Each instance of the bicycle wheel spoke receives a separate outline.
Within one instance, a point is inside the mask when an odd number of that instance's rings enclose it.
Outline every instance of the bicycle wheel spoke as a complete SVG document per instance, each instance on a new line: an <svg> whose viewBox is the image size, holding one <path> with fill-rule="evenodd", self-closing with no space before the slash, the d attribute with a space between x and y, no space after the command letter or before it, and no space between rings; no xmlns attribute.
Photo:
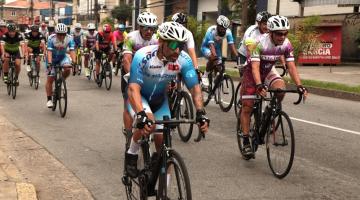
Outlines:
<svg viewBox="0 0 360 200"><path fill-rule="evenodd" d="M220 84L218 90L219 105L221 109L225 112L229 111L231 108L233 104L234 98L234 91L235 93L234 85L232 80L230 76L225 75L223 80Z"/></svg>

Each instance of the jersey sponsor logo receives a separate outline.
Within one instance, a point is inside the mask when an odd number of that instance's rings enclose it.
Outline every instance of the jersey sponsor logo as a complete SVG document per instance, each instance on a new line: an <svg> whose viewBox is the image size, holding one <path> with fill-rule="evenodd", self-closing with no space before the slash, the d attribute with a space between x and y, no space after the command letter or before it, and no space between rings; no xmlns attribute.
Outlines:
<svg viewBox="0 0 360 200"><path fill-rule="evenodd" d="M150 68L157 69L159 68L162 68L164 66L158 65L150 65L149 69Z"/></svg>
<svg viewBox="0 0 360 200"><path fill-rule="evenodd" d="M167 64L168 71L169 70L174 71L178 71L180 67L179 66L178 64L174 63L171 63Z"/></svg>
<svg viewBox="0 0 360 200"><path fill-rule="evenodd" d="M147 52L146 52L144 57L143 58L141 63L143 67L144 66L145 66L148 61L153 57L155 56L156 52L156 51L151 52L151 51Z"/></svg>
<svg viewBox="0 0 360 200"><path fill-rule="evenodd" d="M271 61L275 61L278 60L280 56L278 55L262 55L260 56L261 60Z"/></svg>

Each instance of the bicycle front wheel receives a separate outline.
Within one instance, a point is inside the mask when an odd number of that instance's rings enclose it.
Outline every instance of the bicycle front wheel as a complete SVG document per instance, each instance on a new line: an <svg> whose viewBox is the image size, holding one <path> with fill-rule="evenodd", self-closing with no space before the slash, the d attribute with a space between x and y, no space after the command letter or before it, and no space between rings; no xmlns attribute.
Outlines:
<svg viewBox="0 0 360 200"><path fill-rule="evenodd" d="M11 78L13 78L12 73L13 73L13 69L11 68L9 68L8 76L7 85L7 92L10 97L12 90L13 79Z"/></svg>
<svg viewBox="0 0 360 200"><path fill-rule="evenodd" d="M110 90L111 89L112 81L112 71L110 63L106 63L105 66L105 78L104 76L105 82L105 86L107 90Z"/></svg>
<svg viewBox="0 0 360 200"><path fill-rule="evenodd" d="M34 84L36 91L38 89L40 80L39 77L39 70L38 72L37 70L36 75L34 78Z"/></svg>
<svg viewBox="0 0 360 200"><path fill-rule="evenodd" d="M15 73L15 71L12 71L12 75L11 73L12 79L12 84L11 91L13 100L14 99L16 98L17 88L17 84L18 78Z"/></svg>
<svg viewBox="0 0 360 200"><path fill-rule="evenodd" d="M240 81L236 89L234 99L234 108L236 117L239 118L240 116L241 103L240 96L241 83Z"/></svg>
<svg viewBox="0 0 360 200"><path fill-rule="evenodd" d="M225 74L223 79L220 85L219 86L218 91L219 105L222 111L224 112L228 112L231 108L233 104L235 94L234 96L235 89L234 91L234 84L232 79L229 75Z"/></svg>
<svg viewBox="0 0 360 200"><path fill-rule="evenodd" d="M167 165L167 169L165 174L161 174L159 178L159 187L157 199L160 200L174 199L191 200L192 198L190 181L186 167L184 162L180 155L174 150L169 151L169 156L166 163Z"/></svg>
<svg viewBox="0 0 360 200"><path fill-rule="evenodd" d="M185 91L181 91L181 98L180 103L178 106L176 116L177 119L185 119L190 120L194 118L193 107L191 98L189 94ZM193 128L193 124L179 124L177 127L178 132L180 137L183 142L187 142L190 138L192 134Z"/></svg>
<svg viewBox="0 0 360 200"><path fill-rule="evenodd" d="M93 73L94 65L93 67L94 63L94 62L92 58L90 58L89 61L89 73L88 80L92 80L91 79Z"/></svg>
<svg viewBox="0 0 360 200"><path fill-rule="evenodd" d="M63 77L59 80L58 87L58 93L59 109L61 117L65 117L67 109L67 90L66 83Z"/></svg>
<svg viewBox="0 0 360 200"><path fill-rule="evenodd" d="M280 111L270 122L269 130L267 131L266 140L266 147L268 162L270 168L275 177L280 179L285 177L289 172L292 166L293 161L294 157L295 147L295 141L293 127L290 119L288 115L284 112Z"/></svg>

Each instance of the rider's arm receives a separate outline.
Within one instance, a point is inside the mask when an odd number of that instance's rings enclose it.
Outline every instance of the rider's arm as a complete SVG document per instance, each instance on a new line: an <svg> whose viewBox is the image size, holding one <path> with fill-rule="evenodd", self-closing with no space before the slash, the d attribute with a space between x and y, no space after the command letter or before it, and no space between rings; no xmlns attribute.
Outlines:
<svg viewBox="0 0 360 200"><path fill-rule="evenodd" d="M230 47L232 51L233 55L237 57L238 56L238 52L237 51L234 44L229 44Z"/></svg>
<svg viewBox="0 0 360 200"><path fill-rule="evenodd" d="M136 113L137 113L143 110L143 108L141 99L141 92L140 94L141 86L139 84L135 83L130 83L128 89L128 97L131 106Z"/></svg>
<svg viewBox="0 0 360 200"><path fill-rule="evenodd" d="M70 56L72 60L72 62L75 62L76 60L75 46L75 42L74 42L73 38L70 38L69 44Z"/></svg>
<svg viewBox="0 0 360 200"><path fill-rule="evenodd" d="M294 61L291 61L287 62L288 71L292 79L297 86L301 85L301 81L298 73L297 68Z"/></svg>
<svg viewBox="0 0 360 200"><path fill-rule="evenodd" d="M217 57L216 51L214 43L210 43L209 46L211 53L214 57Z"/></svg>
<svg viewBox="0 0 360 200"><path fill-rule="evenodd" d="M194 68L197 69L198 69L198 65L196 53L194 48L188 48L189 57L190 55L192 62L193 60Z"/></svg>
<svg viewBox="0 0 360 200"><path fill-rule="evenodd" d="M252 70L252 74L256 85L263 83L261 82L260 71L260 61L251 61Z"/></svg>
<svg viewBox="0 0 360 200"><path fill-rule="evenodd" d="M52 50L49 50L48 48L47 54L47 58L49 59L47 59L48 63L52 63Z"/></svg>
<svg viewBox="0 0 360 200"><path fill-rule="evenodd" d="M4 50L5 42L3 41L1 41L0 45L1 43L1 49L2 57L4 57L5 53L5 48Z"/></svg>
<svg viewBox="0 0 360 200"><path fill-rule="evenodd" d="M132 62L131 67L131 71L129 80L128 95L130 104L135 112L137 113L143 110L142 102L141 93L140 93L143 82L143 70L145 66L142 63L142 62L144 55L142 52L137 52L134 57L134 62Z"/></svg>
<svg viewBox="0 0 360 200"><path fill-rule="evenodd" d="M238 55L237 51L235 47L234 40L231 32L230 29L226 29L228 30L226 32L227 42L230 47L233 54L233 55L237 57Z"/></svg>
<svg viewBox="0 0 360 200"><path fill-rule="evenodd" d="M132 60L132 54L126 53L125 52L123 59L123 64L125 72L128 73L130 70L130 68Z"/></svg>

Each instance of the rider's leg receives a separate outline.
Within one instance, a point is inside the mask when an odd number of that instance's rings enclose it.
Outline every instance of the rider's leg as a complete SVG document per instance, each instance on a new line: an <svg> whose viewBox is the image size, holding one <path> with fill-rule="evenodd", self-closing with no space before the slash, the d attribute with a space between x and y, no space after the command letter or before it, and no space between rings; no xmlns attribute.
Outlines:
<svg viewBox="0 0 360 200"><path fill-rule="evenodd" d="M21 70L21 62L20 58L16 58L15 61L16 73L17 78Z"/></svg>
<svg viewBox="0 0 360 200"><path fill-rule="evenodd" d="M54 81L54 77L55 71L54 69L49 69L47 70L51 70L51 74L47 76L47 79L45 87L46 91L47 99L47 107L50 108L53 106L52 101L52 85ZM49 74L49 72L46 73Z"/></svg>
<svg viewBox="0 0 360 200"><path fill-rule="evenodd" d="M264 83L270 87L272 89L285 89L286 87L285 83L274 67L272 69L266 77ZM285 95L285 93L277 93L276 92L277 100L281 102L283 99Z"/></svg>
<svg viewBox="0 0 360 200"><path fill-rule="evenodd" d="M97 51L95 54L96 60L96 68L95 69L96 73L96 77L98 78L100 71L100 61L102 52L101 51Z"/></svg>
<svg viewBox="0 0 360 200"><path fill-rule="evenodd" d="M72 66L70 58L66 55L61 62L60 65L64 67L62 75L65 79L70 75L71 71L71 66Z"/></svg>
<svg viewBox="0 0 360 200"><path fill-rule="evenodd" d="M163 103L159 109L158 110L154 112L155 119L158 120L163 120L164 115L165 116L168 116L170 120L171 116L171 115L169 107L168 99L165 99ZM154 136L154 140L157 153L158 152L160 152L162 143L163 141L163 133L161 132L156 132ZM156 129L161 129L164 127L161 125L156 125Z"/></svg>

